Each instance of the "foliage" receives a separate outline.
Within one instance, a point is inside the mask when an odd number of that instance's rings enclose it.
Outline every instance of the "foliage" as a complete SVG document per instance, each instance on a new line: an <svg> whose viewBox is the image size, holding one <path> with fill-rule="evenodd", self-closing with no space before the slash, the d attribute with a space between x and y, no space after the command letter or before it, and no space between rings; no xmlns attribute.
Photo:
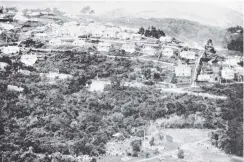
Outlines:
<svg viewBox="0 0 244 162"><path fill-rule="evenodd" d="M177 155L179 159L183 159L184 157L184 151L181 149L179 149Z"/></svg>
<svg viewBox="0 0 244 162"><path fill-rule="evenodd" d="M150 28L149 26L147 30L143 30L145 29L142 27L139 29L138 34L141 34L146 36L147 37L153 37L158 39L159 38L162 36L165 36L165 33L162 31L164 30L156 29L156 27L152 26Z"/></svg>

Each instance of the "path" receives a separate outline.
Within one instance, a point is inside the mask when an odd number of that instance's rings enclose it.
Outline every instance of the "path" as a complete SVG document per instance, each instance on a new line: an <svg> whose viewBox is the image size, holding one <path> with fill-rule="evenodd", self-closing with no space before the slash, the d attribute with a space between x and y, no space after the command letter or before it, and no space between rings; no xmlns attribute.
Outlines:
<svg viewBox="0 0 244 162"><path fill-rule="evenodd" d="M182 94L186 94L190 95L197 96L205 97L215 99L220 99L224 100L228 98L225 96L220 96L207 93L199 93L201 92L197 93L197 92L186 91L181 88L159 88L164 92L175 93Z"/></svg>

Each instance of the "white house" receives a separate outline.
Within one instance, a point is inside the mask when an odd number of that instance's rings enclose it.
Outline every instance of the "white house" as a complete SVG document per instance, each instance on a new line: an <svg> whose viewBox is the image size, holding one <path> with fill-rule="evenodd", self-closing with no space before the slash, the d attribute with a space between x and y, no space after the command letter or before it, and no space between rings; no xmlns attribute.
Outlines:
<svg viewBox="0 0 244 162"><path fill-rule="evenodd" d="M2 52L5 54L11 54L18 53L20 51L19 47L15 46L6 46L8 47L3 47Z"/></svg>
<svg viewBox="0 0 244 162"><path fill-rule="evenodd" d="M162 55L168 57L172 57L174 53L173 49L169 48L164 48L162 51Z"/></svg>
<svg viewBox="0 0 244 162"><path fill-rule="evenodd" d="M191 75L191 67L189 66L184 65L180 65L175 67L175 72L176 76L183 77L190 77Z"/></svg>
<svg viewBox="0 0 244 162"><path fill-rule="evenodd" d="M83 40L76 40L72 42L72 45L77 46L85 46L86 44L87 43Z"/></svg>
<svg viewBox="0 0 244 162"><path fill-rule="evenodd" d="M135 44L123 44L121 48L121 49L127 51L125 52L130 52L131 53L135 52L135 46L136 48Z"/></svg>
<svg viewBox="0 0 244 162"><path fill-rule="evenodd" d="M143 36L140 34L131 34L130 39L133 40L139 41L142 40Z"/></svg>
<svg viewBox="0 0 244 162"><path fill-rule="evenodd" d="M212 79L212 77L210 75L206 74L200 74L198 77L198 81L206 81L210 82Z"/></svg>
<svg viewBox="0 0 244 162"><path fill-rule="evenodd" d="M159 38L160 42L167 43L173 42L171 41L173 40L172 37L166 36L162 36Z"/></svg>
<svg viewBox="0 0 244 162"><path fill-rule="evenodd" d="M241 58L239 57L228 57L223 63L223 64L233 66L238 66L238 64L236 63L240 62Z"/></svg>
<svg viewBox="0 0 244 162"><path fill-rule="evenodd" d="M7 90L12 91L23 92L24 88L12 85L8 85L7 88Z"/></svg>
<svg viewBox="0 0 244 162"><path fill-rule="evenodd" d="M244 72L244 68L240 66L236 66L235 68L234 66L234 70L236 74L241 75L243 76Z"/></svg>
<svg viewBox="0 0 244 162"><path fill-rule="evenodd" d="M126 32L121 32L117 34L117 38L122 39L120 40L125 40L130 39L130 34Z"/></svg>
<svg viewBox="0 0 244 162"><path fill-rule="evenodd" d="M63 42L59 39L53 39L49 41L49 45L61 45L62 43Z"/></svg>
<svg viewBox="0 0 244 162"><path fill-rule="evenodd" d="M48 73L40 73L40 75L42 78L46 78L50 81L59 80L64 80L70 78L72 78L72 75L59 73L55 72L50 72Z"/></svg>
<svg viewBox="0 0 244 162"><path fill-rule="evenodd" d="M40 12L33 12L27 15L31 16L40 16L41 15Z"/></svg>
<svg viewBox="0 0 244 162"><path fill-rule="evenodd" d="M0 62L0 71L6 71L6 68L10 65L4 62Z"/></svg>
<svg viewBox="0 0 244 162"><path fill-rule="evenodd" d="M110 85L111 84L110 81L96 80L92 80L92 82L89 86L88 90L91 91L101 91L99 92L103 91L106 85Z"/></svg>
<svg viewBox="0 0 244 162"><path fill-rule="evenodd" d="M48 15L48 12L44 11L41 11L41 15Z"/></svg>
<svg viewBox="0 0 244 162"><path fill-rule="evenodd" d="M152 48L154 47L148 46L144 46L143 50L142 48L142 53L149 55L155 55L156 53L156 49Z"/></svg>
<svg viewBox="0 0 244 162"><path fill-rule="evenodd" d="M2 28L6 30L10 30L14 29L14 26L10 24L5 23L1 23L0 26L0 28Z"/></svg>
<svg viewBox="0 0 244 162"><path fill-rule="evenodd" d="M111 30L105 30L103 33L103 37L106 38L116 38L118 32Z"/></svg>
<svg viewBox="0 0 244 162"><path fill-rule="evenodd" d="M39 39L43 39L47 38L48 35L45 33L36 33L34 36Z"/></svg>
<svg viewBox="0 0 244 162"><path fill-rule="evenodd" d="M38 59L36 55L34 54L30 55L22 55L20 61L26 65L29 66L33 66Z"/></svg>
<svg viewBox="0 0 244 162"><path fill-rule="evenodd" d="M18 72L24 75L30 76L29 75L32 73L28 70L24 70L20 69L19 71L18 69Z"/></svg>
<svg viewBox="0 0 244 162"><path fill-rule="evenodd" d="M21 14L23 13L17 13L13 18L13 20L18 21L24 22L28 21L28 18L25 17Z"/></svg>
<svg viewBox="0 0 244 162"><path fill-rule="evenodd" d="M225 80L230 80L234 79L235 74L234 76L235 72L233 69L226 67L222 69L221 74L222 78L227 79Z"/></svg>
<svg viewBox="0 0 244 162"><path fill-rule="evenodd" d="M191 51L183 51L181 52L180 53L180 57L187 59L191 59L194 60L195 58L195 52Z"/></svg>
<svg viewBox="0 0 244 162"><path fill-rule="evenodd" d="M108 52L109 50L112 46L110 43L99 43L98 45L98 49L97 47L98 51L103 51Z"/></svg>

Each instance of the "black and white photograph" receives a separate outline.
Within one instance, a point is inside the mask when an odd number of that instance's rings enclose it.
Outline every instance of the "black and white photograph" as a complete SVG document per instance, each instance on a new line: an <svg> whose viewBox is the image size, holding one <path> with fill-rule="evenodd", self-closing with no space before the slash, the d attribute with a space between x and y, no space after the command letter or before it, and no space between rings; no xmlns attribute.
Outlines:
<svg viewBox="0 0 244 162"><path fill-rule="evenodd" d="M159 1L131 0L99 0L95 1L81 0L34 0L30 1L12 0L0 0L0 162L243 162L243 39L244 1L237 1L163 0Z"/></svg>

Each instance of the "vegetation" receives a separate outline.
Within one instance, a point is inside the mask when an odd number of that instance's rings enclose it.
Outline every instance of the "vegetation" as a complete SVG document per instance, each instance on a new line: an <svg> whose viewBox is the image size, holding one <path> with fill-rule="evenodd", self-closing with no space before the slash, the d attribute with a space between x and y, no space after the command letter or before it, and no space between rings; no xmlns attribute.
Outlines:
<svg viewBox="0 0 244 162"><path fill-rule="evenodd" d="M240 51L242 54L243 50L243 28L241 26L237 26L235 27L231 27L227 29L226 40L228 50Z"/></svg>
<svg viewBox="0 0 244 162"><path fill-rule="evenodd" d="M164 30L156 29L156 27L152 26L150 28L149 26L147 30L143 30L145 29L142 27L140 28L138 34L145 35L147 37L153 37L158 39L159 38L162 36L165 36L165 33L162 31Z"/></svg>
<svg viewBox="0 0 244 162"><path fill-rule="evenodd" d="M179 148L178 153L177 155L179 159L183 159L184 157L184 152L181 148L180 150Z"/></svg>

